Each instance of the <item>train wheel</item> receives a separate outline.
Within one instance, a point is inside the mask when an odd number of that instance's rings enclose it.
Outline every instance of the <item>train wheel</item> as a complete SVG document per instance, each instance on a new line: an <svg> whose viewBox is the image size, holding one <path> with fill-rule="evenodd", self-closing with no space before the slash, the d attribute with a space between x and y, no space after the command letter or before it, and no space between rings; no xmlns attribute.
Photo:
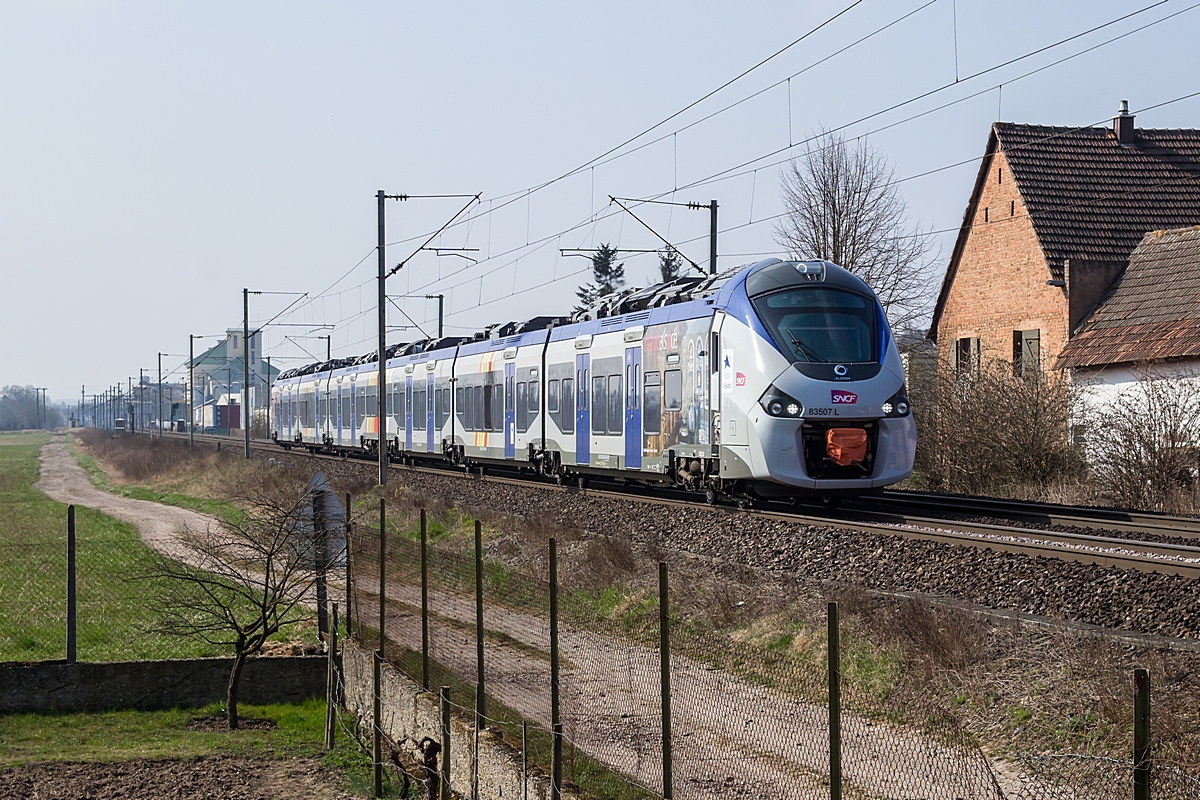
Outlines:
<svg viewBox="0 0 1200 800"><path fill-rule="evenodd" d="M712 505L717 505L718 496L717 492L713 489L710 488L705 490L705 499L707 504Z"/></svg>
<svg viewBox="0 0 1200 800"><path fill-rule="evenodd" d="M837 496L829 495L822 495L821 500L822 504L826 510L831 511L835 510L840 506L841 498Z"/></svg>
<svg viewBox="0 0 1200 800"><path fill-rule="evenodd" d="M585 475L581 474L577 476L576 482L579 489L585 489L587 484L587 479Z"/></svg>
<svg viewBox="0 0 1200 800"><path fill-rule="evenodd" d="M565 476L561 473L556 473L554 477L555 477L555 481L558 486L563 486L565 482Z"/></svg>

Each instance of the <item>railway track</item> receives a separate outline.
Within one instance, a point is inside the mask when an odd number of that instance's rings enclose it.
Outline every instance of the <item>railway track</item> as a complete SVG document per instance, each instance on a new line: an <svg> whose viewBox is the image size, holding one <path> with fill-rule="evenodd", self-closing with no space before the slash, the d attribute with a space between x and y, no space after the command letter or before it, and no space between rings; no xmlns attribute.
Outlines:
<svg viewBox="0 0 1200 800"><path fill-rule="evenodd" d="M781 502L760 503L755 508L715 507L718 513L751 515L796 523L863 531L977 548L1200 579L1200 545L1183 544L959 520L954 516L1001 517L1020 522L1194 539L1200 544L1200 520L1151 514L977 498L951 497L924 493L891 491L884 493L884 501L897 510L881 511L854 508L837 511L816 510ZM562 489L654 503L695 507L706 503L692 494L680 491L647 490L613 481L593 478L586 489ZM482 479L510 484L554 486L544 479L491 473ZM462 472L442 467L392 465L392 470L411 470L442 475L456 475ZM198 435L196 440L241 448L243 442L222 436ZM279 446L270 440L253 440L252 449L283 454ZM313 458L345 462L337 455L313 454ZM187 438L182 434L166 434L174 438Z"/></svg>

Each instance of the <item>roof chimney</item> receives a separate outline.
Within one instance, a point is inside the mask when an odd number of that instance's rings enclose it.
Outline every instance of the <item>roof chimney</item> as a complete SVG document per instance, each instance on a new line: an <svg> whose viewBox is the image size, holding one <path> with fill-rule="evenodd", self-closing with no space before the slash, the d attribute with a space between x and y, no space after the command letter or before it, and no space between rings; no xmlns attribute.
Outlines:
<svg viewBox="0 0 1200 800"><path fill-rule="evenodd" d="M1134 116L1129 113L1128 100L1121 100L1120 109L1118 115L1113 118L1113 129L1115 137L1119 144L1124 145L1133 145L1135 141Z"/></svg>

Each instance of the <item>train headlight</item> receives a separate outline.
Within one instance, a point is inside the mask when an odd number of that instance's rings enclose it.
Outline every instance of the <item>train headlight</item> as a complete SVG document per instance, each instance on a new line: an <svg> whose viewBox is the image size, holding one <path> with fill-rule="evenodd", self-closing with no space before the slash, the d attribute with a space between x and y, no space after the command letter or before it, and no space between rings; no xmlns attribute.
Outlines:
<svg viewBox="0 0 1200 800"><path fill-rule="evenodd" d="M907 394L906 386L902 385L899 391L881 405L881 410L886 417L907 417L910 413L911 409Z"/></svg>
<svg viewBox="0 0 1200 800"><path fill-rule="evenodd" d="M800 402L771 386L758 401L763 408L770 416L782 418L797 418L802 414L804 407Z"/></svg>

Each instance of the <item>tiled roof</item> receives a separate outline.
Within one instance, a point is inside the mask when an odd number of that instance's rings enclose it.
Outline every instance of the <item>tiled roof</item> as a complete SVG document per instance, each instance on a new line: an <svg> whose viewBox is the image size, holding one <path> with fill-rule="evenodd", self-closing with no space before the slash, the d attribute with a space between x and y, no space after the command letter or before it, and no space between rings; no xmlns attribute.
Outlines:
<svg viewBox="0 0 1200 800"><path fill-rule="evenodd" d="M1127 268L1108 296L1064 348L1056 365L1060 369L1200 356L1200 226L1146 234L1132 254Z"/></svg>
<svg viewBox="0 0 1200 800"><path fill-rule="evenodd" d="M1004 152L1054 279L1062 279L1064 258L1125 262L1146 231L1170 229L1200 223L1200 129L1171 130L1137 129L1133 145L1119 145L1110 127L1075 128L996 123L993 130Z"/></svg>

